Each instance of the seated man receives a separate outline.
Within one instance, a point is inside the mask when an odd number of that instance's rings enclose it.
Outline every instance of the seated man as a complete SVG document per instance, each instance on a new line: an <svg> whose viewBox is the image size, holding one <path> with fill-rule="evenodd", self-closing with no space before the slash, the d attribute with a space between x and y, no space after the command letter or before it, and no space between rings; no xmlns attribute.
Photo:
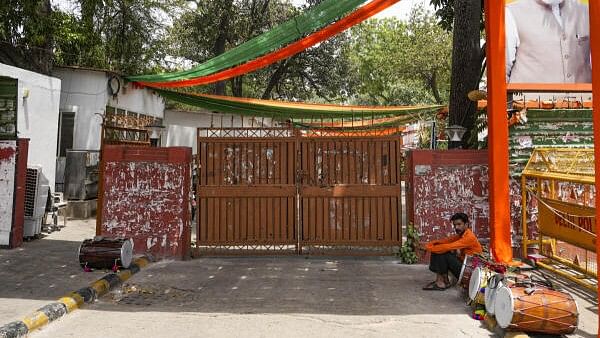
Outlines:
<svg viewBox="0 0 600 338"><path fill-rule="evenodd" d="M433 272L437 274L436 280L423 288L425 290L445 290L451 286L448 276L449 270L458 279L463 261L465 255L471 255L482 252L482 248L478 240L469 227L469 223L468 216L463 213L455 213L450 220L454 227L456 234L445 239L432 241L426 244L425 249L431 252L431 257L429 269Z"/></svg>

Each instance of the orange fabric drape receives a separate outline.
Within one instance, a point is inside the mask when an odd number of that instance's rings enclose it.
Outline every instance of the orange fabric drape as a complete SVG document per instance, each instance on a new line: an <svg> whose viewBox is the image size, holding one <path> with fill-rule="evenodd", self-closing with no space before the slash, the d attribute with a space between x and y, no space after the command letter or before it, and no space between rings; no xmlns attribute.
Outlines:
<svg viewBox="0 0 600 338"><path fill-rule="evenodd" d="M367 105L363 106L353 105L345 105L321 103L286 102L286 101L271 100L251 98L241 97L236 97L211 94L187 93L190 95L234 102L260 105L272 107L276 107L304 109L325 110L334 112L337 111L344 112L342 111L357 110L357 116L359 116L360 112L365 110L374 111L378 114L392 113L401 110L411 110L421 108L423 106L377 106Z"/></svg>
<svg viewBox="0 0 600 338"><path fill-rule="evenodd" d="M300 123L303 125L309 126L317 128L321 127L330 128L337 128L368 127L374 125L384 124L386 123L390 124L395 122L400 123L405 120L410 119L410 116L401 116L397 117L382 118L368 119L369 118L362 119L358 119L354 121L344 120L346 121L326 121L328 120L320 121L304 121Z"/></svg>
<svg viewBox="0 0 600 338"><path fill-rule="evenodd" d="M246 63L224 71L198 78L178 81L166 82L138 82L139 84L150 87L165 88L184 87L208 84L225 80L251 72L268 66L276 62L299 53L314 45L327 39L353 26L358 24L385 9L398 2L400 0L374 0L333 24L318 31L298 41L278 50Z"/></svg>
<svg viewBox="0 0 600 338"><path fill-rule="evenodd" d="M404 127L390 127L390 128L367 130L345 131L341 131L318 129L311 129L306 131L302 131L302 136L307 137L365 137L388 136L398 134L404 131Z"/></svg>
<svg viewBox="0 0 600 338"><path fill-rule="evenodd" d="M507 87L505 75L505 24L504 19L505 1L487 0L485 6L487 53L488 95L488 134L489 178L490 182L489 193L491 245L494 261L504 263L508 263L512 261L513 256L512 252L509 195L509 167L508 120L506 112Z"/></svg>

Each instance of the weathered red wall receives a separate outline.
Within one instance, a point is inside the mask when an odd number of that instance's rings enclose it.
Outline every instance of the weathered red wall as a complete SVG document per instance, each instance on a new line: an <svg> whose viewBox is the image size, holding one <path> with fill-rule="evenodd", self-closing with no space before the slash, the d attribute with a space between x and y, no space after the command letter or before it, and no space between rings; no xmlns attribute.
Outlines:
<svg viewBox="0 0 600 338"><path fill-rule="evenodd" d="M452 215L457 212L463 212L468 215L474 232L482 243L488 243L490 234L488 220L489 215L488 196L488 158L487 151L461 150L438 151L424 150L412 150L408 156L407 209L409 221L415 225L420 235L421 242L426 242L448 236L454 232L453 228L449 220Z"/></svg>
<svg viewBox="0 0 600 338"><path fill-rule="evenodd" d="M128 146L108 146L103 148L101 168L102 178L100 197L101 208L99 235L132 237L134 241L134 250L135 254L150 253L157 258L171 258L184 259L189 256L191 235L190 228L189 192L191 181L190 171L191 161L191 148L180 147L164 148L132 147Z"/></svg>
<svg viewBox="0 0 600 338"><path fill-rule="evenodd" d="M413 150L408 154L407 161L408 176L407 181L407 212L409 221L415 225L420 235L420 239L423 243L453 234L453 228L449 219L455 212L463 212L468 215L474 232L483 245L489 245L490 240L488 186L488 155L486 150L451 150L443 151L421 150ZM520 182L510 179L510 186L511 219L513 243L513 252L516 256L520 256L521 230L521 207ZM536 206L530 203L530 208Z"/></svg>
<svg viewBox="0 0 600 338"><path fill-rule="evenodd" d="M26 186L26 178L28 157L29 139L17 139L17 149L18 149L16 161L16 179L15 200L14 209L15 207L13 228L11 236L11 248L19 247L23 244L24 221L25 194Z"/></svg>

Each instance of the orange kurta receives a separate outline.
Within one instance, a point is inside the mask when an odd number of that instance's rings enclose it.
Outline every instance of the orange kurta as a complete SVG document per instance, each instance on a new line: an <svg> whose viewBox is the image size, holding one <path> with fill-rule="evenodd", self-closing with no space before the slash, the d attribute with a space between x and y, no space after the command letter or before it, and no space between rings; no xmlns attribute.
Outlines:
<svg viewBox="0 0 600 338"><path fill-rule="evenodd" d="M483 252L482 248L478 240L471 229L466 229L462 235L456 235L440 240L435 240L427 243L426 248L430 252L439 254L448 252L454 250L460 250L460 258L462 259L466 255L471 255Z"/></svg>

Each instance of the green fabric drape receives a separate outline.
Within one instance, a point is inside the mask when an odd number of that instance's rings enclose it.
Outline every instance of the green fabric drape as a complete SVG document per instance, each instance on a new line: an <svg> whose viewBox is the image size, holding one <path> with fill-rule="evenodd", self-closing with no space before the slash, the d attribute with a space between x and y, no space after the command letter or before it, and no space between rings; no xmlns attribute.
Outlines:
<svg viewBox="0 0 600 338"><path fill-rule="evenodd" d="M129 81L152 82L158 82L182 80L209 75L256 58L302 37L337 20L367 1L368 0L325 0L313 8L234 48L203 63L189 70L171 73L133 76L126 77Z"/></svg>
<svg viewBox="0 0 600 338"><path fill-rule="evenodd" d="M283 102L274 104L273 101L261 101L265 104L258 103L262 100L254 100L254 102L241 102L223 97L206 96L202 95L181 93L167 90L155 89L155 91L165 98L188 105L224 113L260 117L271 117L283 120L289 120L310 119L330 121L337 118L356 119L356 120L383 117L406 116L406 120L402 119L401 123L407 123L421 119L429 118L439 111L442 106L398 107L355 107L333 106L316 105L308 107L299 107L293 104Z"/></svg>

